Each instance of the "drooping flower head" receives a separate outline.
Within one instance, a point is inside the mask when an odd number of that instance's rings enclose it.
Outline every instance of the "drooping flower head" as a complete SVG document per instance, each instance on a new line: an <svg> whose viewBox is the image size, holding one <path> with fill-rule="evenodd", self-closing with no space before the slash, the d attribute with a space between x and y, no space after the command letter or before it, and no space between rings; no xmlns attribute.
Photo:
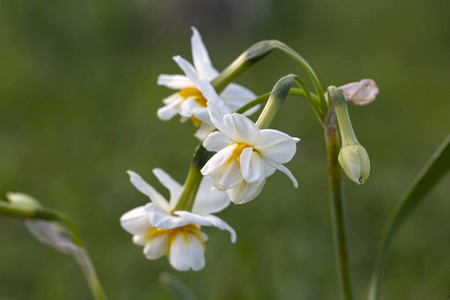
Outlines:
<svg viewBox="0 0 450 300"><path fill-rule="evenodd" d="M277 169L288 175L297 188L297 182L290 171L283 165L292 159L296 151L296 144L299 140L279 131L271 129L259 129L256 124L243 115L235 113L228 113L223 103L209 83L203 82L203 92L208 101L208 111L212 122L218 130L209 134L202 144L209 151L217 152L205 165L200 172L205 176L210 176L213 185L221 190L225 190L233 202L239 204L245 203L255 198L261 191L267 178Z"/></svg>
<svg viewBox="0 0 450 300"><path fill-rule="evenodd" d="M129 171L130 180L137 189L151 199L150 203L131 210L124 214L120 219L122 227L133 235L133 242L138 245L144 246L143 252L147 259L157 259L166 255L172 266L179 271L186 271L190 269L197 271L203 268L205 264L204 255L205 243L208 237L205 233L201 231L201 226L213 226L230 232L232 243L236 241L236 233L227 223L212 214L221 211L227 207L230 202L226 194L218 190L212 186L209 179L203 178L198 190L192 212L184 211L174 211L183 187L171 177L161 169L154 169L153 172L158 179L170 192L170 200L168 201L136 173Z"/></svg>
<svg viewBox="0 0 450 300"><path fill-rule="evenodd" d="M164 106L158 110L157 114L160 119L165 120L169 120L179 113L182 117L183 121L191 119L196 127L200 127L195 136L201 140L210 132L214 129L208 118L200 118L206 112L206 100L201 91L199 84L199 80L203 80L212 81L219 73L213 66L210 60L208 52L197 29L192 26L193 34L191 39L192 51L194 66L177 55L173 58L186 75L159 75L157 83L178 91L178 92L163 100ZM246 88L237 84L231 83L220 93L221 98L225 101L226 105L233 111L238 109L250 101L256 98L255 94ZM250 110L249 114L256 110Z"/></svg>

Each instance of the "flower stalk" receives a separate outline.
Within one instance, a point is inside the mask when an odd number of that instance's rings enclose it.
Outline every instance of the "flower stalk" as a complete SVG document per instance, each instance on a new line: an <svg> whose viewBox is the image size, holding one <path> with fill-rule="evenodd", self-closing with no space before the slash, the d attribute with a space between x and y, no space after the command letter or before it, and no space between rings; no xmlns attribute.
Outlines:
<svg viewBox="0 0 450 300"><path fill-rule="evenodd" d="M203 177L200 170L213 154L205 149L201 142L196 149L194 155L193 161L190 168L187 178L185 182L184 187L176 206L173 210L174 211L182 210L187 211L192 211L197 192Z"/></svg>
<svg viewBox="0 0 450 300"><path fill-rule="evenodd" d="M71 235L70 243L74 246L70 248L70 252L75 258L80 266L87 281L94 299L99 300L107 300L108 298L105 293L88 254L86 249L84 248L79 234L73 222L64 214L58 211L49 209L39 206L34 207L30 206L20 206L10 202L0 201L0 214L21 218L27 220L44 220L49 221L46 228L51 228L51 221L61 222L65 223L70 231ZM62 241L59 236L54 236L54 242L57 243ZM60 251L56 244L46 244ZM42 234L47 235L55 232L42 232ZM35 237L39 239L39 235Z"/></svg>
<svg viewBox="0 0 450 300"><path fill-rule="evenodd" d="M346 205L343 191L342 178L341 172L338 160L339 148L339 139L334 110L335 109L331 108L324 125L324 132L327 151L328 170L330 189L331 211L331 220L333 237L336 253L341 284L342 295L344 300L354 300L353 289L353 279L351 263L350 240L347 217L346 210Z"/></svg>

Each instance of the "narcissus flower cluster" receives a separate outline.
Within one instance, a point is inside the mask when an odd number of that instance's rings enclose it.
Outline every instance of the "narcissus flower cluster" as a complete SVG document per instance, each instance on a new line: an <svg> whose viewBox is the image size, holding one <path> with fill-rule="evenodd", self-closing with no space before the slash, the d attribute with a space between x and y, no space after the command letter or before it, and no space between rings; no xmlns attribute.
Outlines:
<svg viewBox="0 0 450 300"><path fill-rule="evenodd" d="M157 259L166 255L172 266L179 271L196 270L202 269L205 264L204 254L205 244L208 238L206 234L201 231L201 226L212 226L230 232L232 242L236 242L236 233L227 223L212 214L219 212L226 208L230 202L226 194L212 187L208 179L203 179L198 190L192 212L184 211L174 211L183 187L169 175L160 169L154 169L153 173L158 179L170 192L170 200L168 201L150 185L134 172L128 171L132 184L142 193L148 196L152 202L133 209L123 215L120 220L123 228L133 235L133 243L144 247L144 255L149 259Z"/></svg>

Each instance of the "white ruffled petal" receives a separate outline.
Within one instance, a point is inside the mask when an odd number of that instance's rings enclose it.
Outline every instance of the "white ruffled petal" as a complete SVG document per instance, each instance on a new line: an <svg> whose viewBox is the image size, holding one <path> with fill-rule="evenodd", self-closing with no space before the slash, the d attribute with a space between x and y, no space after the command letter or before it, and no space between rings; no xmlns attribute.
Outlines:
<svg viewBox="0 0 450 300"><path fill-rule="evenodd" d="M136 173L132 171L127 171L128 175L129 173L131 183L142 193L146 195L151 199L154 204L166 210L166 211L170 209L170 208L169 204L165 198L161 195L150 185L145 181Z"/></svg>
<svg viewBox="0 0 450 300"><path fill-rule="evenodd" d="M121 225L123 229L130 233L134 235L143 235L149 230L151 226L148 220L147 214L145 210L145 206L140 206L129 211L122 215L120 219Z"/></svg>
<svg viewBox="0 0 450 300"><path fill-rule="evenodd" d="M240 158L240 163L242 175L245 180L249 183L260 183L265 180L266 176L266 167L264 161L260 158L258 153L254 152L252 147L246 147L242 152Z"/></svg>
<svg viewBox="0 0 450 300"><path fill-rule="evenodd" d="M171 208L175 207L176 204L181 194L183 187L182 185L181 185L168 174L166 172L161 169L157 168L155 168L154 170L153 168L153 173L164 187L166 187L169 191L170 195L170 199L169 203Z"/></svg>
<svg viewBox="0 0 450 300"><path fill-rule="evenodd" d="M147 214L150 225L162 229L171 229L180 227L189 224L189 222L179 217L173 216L167 211L163 210L156 206L151 204L146 204L145 210Z"/></svg>
<svg viewBox="0 0 450 300"><path fill-rule="evenodd" d="M170 75L162 74L158 76L157 83L159 85L165 86L171 89L178 90L189 87L193 87L194 85L190 79L187 76L183 75Z"/></svg>
<svg viewBox="0 0 450 300"><path fill-rule="evenodd" d="M183 102L180 106L180 115L184 117L190 117L194 115L197 110L204 108L193 98L188 98L187 100L183 101Z"/></svg>
<svg viewBox="0 0 450 300"><path fill-rule="evenodd" d="M230 137L236 142L243 143L250 145L254 145L260 138L260 131L258 127L249 119L241 114L234 113L227 115L223 118L224 122L224 125L227 129Z"/></svg>
<svg viewBox="0 0 450 300"><path fill-rule="evenodd" d="M176 115L178 114L179 107L181 102L180 103L172 102L171 103L166 105L162 107L157 110L157 115L160 120L167 121L171 119Z"/></svg>
<svg viewBox="0 0 450 300"><path fill-rule="evenodd" d="M233 144L221 150L211 157L201 170L202 175L207 176L211 174L214 170L220 167L228 161L232 154L234 150L238 145L237 144ZM205 148L209 151L214 151L214 150L207 148L204 143Z"/></svg>
<svg viewBox="0 0 450 300"><path fill-rule="evenodd" d="M219 190L212 185L210 178L204 177L199 187L195 201L192 211L193 213L201 215L206 215L216 213L221 211L227 207L230 203L228 196L225 192Z"/></svg>
<svg viewBox="0 0 450 300"><path fill-rule="evenodd" d="M182 218L188 220L193 224L197 224L203 226L211 226L216 227L222 230L226 230L230 233L232 242L233 244L236 240L236 233L233 228L226 223L226 222L219 218L215 216L211 215L201 216L194 213L189 212L185 211L176 211L173 213L178 215Z"/></svg>
<svg viewBox="0 0 450 300"><path fill-rule="evenodd" d="M199 88L201 85L201 81L198 76L195 69L194 68L190 63L180 56L174 56L173 58L174 60L183 71L190 80L191 80L195 87Z"/></svg>
<svg viewBox="0 0 450 300"><path fill-rule="evenodd" d="M220 179L216 187L220 190L224 191L225 190L232 188L240 183L243 179L241 171L239 162L236 160L234 160L229 163L227 167L222 174Z"/></svg>
<svg viewBox="0 0 450 300"><path fill-rule="evenodd" d="M182 233L178 233L176 236L174 241L171 246L170 251L170 263L176 270L181 271L187 271L191 268L195 271L202 269L205 265L204 254L203 246L198 237L192 234Z"/></svg>
<svg viewBox="0 0 450 300"><path fill-rule="evenodd" d="M219 73L212 65L208 52L197 29L195 27L191 27L193 34L191 38L192 54L195 68L196 68L198 76L202 79L206 79L210 81L216 77Z"/></svg>
<svg viewBox="0 0 450 300"><path fill-rule="evenodd" d="M224 134L218 131L209 134L203 142L203 146L209 151L219 152L221 150L231 145L233 142L231 139Z"/></svg>
<svg viewBox="0 0 450 300"><path fill-rule="evenodd" d="M300 139L292 137L280 131L271 129L262 129L261 132L261 137L259 141L255 146L258 151L263 159L269 158L274 161L281 163L285 163L291 160L295 154L296 150L296 144Z"/></svg>
<svg viewBox="0 0 450 300"><path fill-rule="evenodd" d="M147 259L148 259L152 260L157 259L163 256L168 252L169 240L169 234L165 233L166 234L159 234L154 237L150 241L144 248L143 252Z"/></svg>
<svg viewBox="0 0 450 300"><path fill-rule="evenodd" d="M264 180L261 184L255 183L249 183L243 182L233 188L226 191L232 202L236 204L243 204L248 202L252 200L258 196L264 186L266 181Z"/></svg>

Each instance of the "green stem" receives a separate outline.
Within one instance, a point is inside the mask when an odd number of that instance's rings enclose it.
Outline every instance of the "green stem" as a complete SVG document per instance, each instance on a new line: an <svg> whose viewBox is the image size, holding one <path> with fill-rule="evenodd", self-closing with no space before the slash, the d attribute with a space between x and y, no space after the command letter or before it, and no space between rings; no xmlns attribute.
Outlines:
<svg viewBox="0 0 450 300"><path fill-rule="evenodd" d="M105 293L97 275L95 269L89 256L85 248L80 247L77 252L74 253L76 259L80 266L87 281L92 294L96 300L108 300L106 293Z"/></svg>
<svg viewBox="0 0 450 300"><path fill-rule="evenodd" d="M273 49L278 49L292 58L305 69L312 81L319 99L321 115L325 115L328 109L328 105L325 99L323 90L317 76L312 68L302 56L285 44L276 40L268 40L259 42L251 46L234 61L211 82L218 93L227 86L230 82L272 51Z"/></svg>
<svg viewBox="0 0 450 300"><path fill-rule="evenodd" d="M26 218L36 219L53 220L57 220L62 221L67 224L68 227L71 232L74 243L78 246L83 247L83 245L79 233L74 224L66 215L60 212L54 210L43 208L28 208L16 207L6 202L0 201L0 213L13 217Z"/></svg>
<svg viewBox="0 0 450 300"><path fill-rule="evenodd" d="M278 80L273 89L266 104L257 121L256 124L260 129L268 128L271 122L276 114L289 93L294 80L298 83L304 92L302 94L307 98L316 114L320 122L323 123L324 117L320 110L319 103L314 100L317 99L313 97L304 83L298 76L294 74L290 74L285 76Z"/></svg>
<svg viewBox="0 0 450 300"><path fill-rule="evenodd" d="M79 233L71 219L61 212L44 208L35 208L17 207L7 202L0 201L0 214L26 219L39 219L65 222L72 235L73 243L79 247L72 252L80 266L87 281L93 295L96 300L106 300L108 299L97 276L93 265L88 255L86 250L83 246Z"/></svg>
<svg viewBox="0 0 450 300"><path fill-rule="evenodd" d="M202 141L196 149L194 154L194 158L192 163L180 197L173 211L183 210L186 211L192 211L195 200L196 195L200 184L203 177L200 170L213 154L205 149L202 145Z"/></svg>
<svg viewBox="0 0 450 300"><path fill-rule="evenodd" d="M355 134L351 123L345 98L342 92L337 88L331 85L328 89L328 97L333 104L334 109L337 117L337 121L339 126L340 134L342 141L342 148L348 145L352 145L359 144Z"/></svg>
<svg viewBox="0 0 450 300"><path fill-rule="evenodd" d="M240 113L241 114L245 112L253 107L266 101L267 101L270 96L271 92L269 92L259 96L236 111L236 113ZM302 97L308 99L304 90L296 88L291 88L289 91L288 95L292 95ZM318 97L314 93L310 93L310 96L317 101L318 101Z"/></svg>
<svg viewBox="0 0 450 300"><path fill-rule="evenodd" d="M338 132L334 112L333 110L328 113L327 119L324 125L324 131L328 160L328 166L329 182L331 190L330 194L331 198L332 227L334 244L338 261L338 268L342 289L343 300L354 300L353 291L350 246L350 238L349 234L345 200L343 192L341 169L338 160L338 156L340 149Z"/></svg>

